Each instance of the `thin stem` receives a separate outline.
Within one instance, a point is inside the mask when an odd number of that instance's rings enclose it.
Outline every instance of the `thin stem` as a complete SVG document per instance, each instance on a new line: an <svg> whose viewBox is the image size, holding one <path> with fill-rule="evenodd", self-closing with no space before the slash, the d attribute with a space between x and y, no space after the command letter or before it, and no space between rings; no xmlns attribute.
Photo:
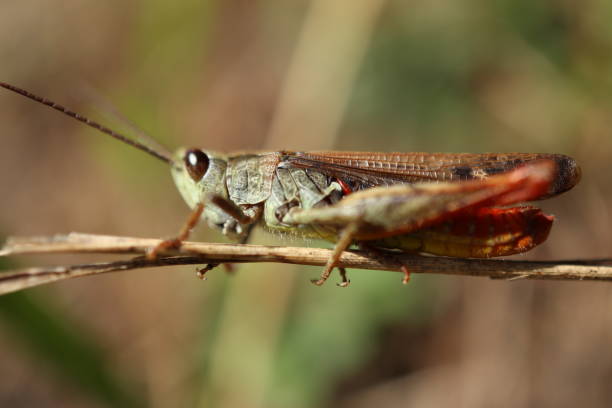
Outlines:
<svg viewBox="0 0 612 408"><path fill-rule="evenodd" d="M319 266L324 266L332 254L332 250L313 248L186 242L179 248L163 252L158 259L150 260L143 257L150 248L158 244L162 240L113 236L72 233L47 237L10 238L0 252L0 256L31 254L76 253L124 254L137 256L127 260L79 265L32 268L20 271L0 273L0 295L31 287L66 279L103 273L159 266L205 264L270 262ZM579 280L612 281L612 259L552 261L490 260L422 256L393 253L358 251L344 251L338 260L337 267L376 270L398 271L405 274L406 268L412 273L476 276L510 280L529 279L552 280Z"/></svg>

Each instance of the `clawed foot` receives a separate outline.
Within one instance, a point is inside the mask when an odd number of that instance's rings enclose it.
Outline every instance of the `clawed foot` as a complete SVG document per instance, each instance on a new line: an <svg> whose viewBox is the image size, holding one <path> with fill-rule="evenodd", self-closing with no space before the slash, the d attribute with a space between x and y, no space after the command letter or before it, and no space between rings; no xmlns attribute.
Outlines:
<svg viewBox="0 0 612 408"><path fill-rule="evenodd" d="M311 283L315 284L317 286L321 286L326 282L330 275L332 270L333 270L333 266L328 270L327 266L319 279L311 279ZM341 282L336 284L339 287L348 287L351 281L347 277L346 269L340 267L338 268L341 278Z"/></svg>
<svg viewBox="0 0 612 408"><path fill-rule="evenodd" d="M196 269L196 275L199 279L204 280L208 278L205 276L207 272L215 268L221 264L215 263L210 263L212 264L207 264L203 267L199 268Z"/></svg>
<svg viewBox="0 0 612 408"><path fill-rule="evenodd" d="M147 251L146 256L147 260L156 260L160 253L170 249L176 249L180 248L183 242L188 239L191 231L196 225L202 214L204 207L202 203L196 205L185 224L181 229L177 237L170 239L165 239L152 248Z"/></svg>
<svg viewBox="0 0 612 408"><path fill-rule="evenodd" d="M341 278L341 282L336 284L339 287L348 287L350 283L350 280L348 280L346 270L345 268L338 268Z"/></svg>
<svg viewBox="0 0 612 408"><path fill-rule="evenodd" d="M171 239L167 239L162 241L155 246L148 249L146 255L146 259L151 260L155 260L158 258L159 254L165 251L172 249L178 249L182 245L182 241L178 238L173 238Z"/></svg>
<svg viewBox="0 0 612 408"><path fill-rule="evenodd" d="M410 270L409 269L406 265L402 265L401 267L401 271L402 271L404 275L402 280L402 284L406 285L410 282L411 276Z"/></svg>
<svg viewBox="0 0 612 408"><path fill-rule="evenodd" d="M325 282L328 279L326 278L322 278L318 279L313 279L309 280L312 281L310 282L317 286L322 286Z"/></svg>
<svg viewBox="0 0 612 408"><path fill-rule="evenodd" d="M337 261L333 259L333 257L328 260L328 261L319 279L311 279L311 283L312 283L317 286L320 286L324 284L327 280L331 274L335 266Z"/></svg>
<svg viewBox="0 0 612 408"><path fill-rule="evenodd" d="M223 265L224 268L226 273L230 274L230 275L235 273L235 269L234 264L228 263L222 263L224 264L216 263L209 263L210 264L206 264L204 267L198 268L196 270L196 274L198 278L202 280L206 280L207 278L206 273L215 268L221 265Z"/></svg>

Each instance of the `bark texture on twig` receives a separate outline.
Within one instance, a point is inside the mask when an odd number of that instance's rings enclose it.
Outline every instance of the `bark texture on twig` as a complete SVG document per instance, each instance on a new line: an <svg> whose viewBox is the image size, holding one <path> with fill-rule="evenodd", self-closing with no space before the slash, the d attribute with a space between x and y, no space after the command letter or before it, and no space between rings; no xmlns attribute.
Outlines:
<svg viewBox="0 0 612 408"><path fill-rule="evenodd" d="M329 249L293 247L186 242L179 249L168 251L156 260L148 260L142 256L150 248L158 244L161 240L140 238L72 233L47 237L10 238L0 252L0 256L31 254L74 253L126 254L137 256L126 260L78 265L34 268L0 274L0 295L60 280L89 275L148 267L174 265L270 262L320 266L324 266L331 253ZM362 251L344 251L337 267L395 271L401 272L403 266L407 266L411 273L420 273L477 276L484 276L496 279L508 279L589 280L612 281L612 259L579 260L571 261L534 261L465 259L424 256L395 253L380 253L372 254Z"/></svg>

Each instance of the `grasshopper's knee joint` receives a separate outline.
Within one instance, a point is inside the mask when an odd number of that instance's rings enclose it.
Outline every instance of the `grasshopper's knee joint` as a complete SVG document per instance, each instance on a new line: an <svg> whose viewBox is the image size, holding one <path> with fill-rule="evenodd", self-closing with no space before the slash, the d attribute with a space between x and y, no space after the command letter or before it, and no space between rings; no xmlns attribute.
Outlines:
<svg viewBox="0 0 612 408"><path fill-rule="evenodd" d="M293 210L292 212L299 211L300 203L297 199L294 198L282 204L275 209L274 215L279 223L283 224L287 223L288 214Z"/></svg>

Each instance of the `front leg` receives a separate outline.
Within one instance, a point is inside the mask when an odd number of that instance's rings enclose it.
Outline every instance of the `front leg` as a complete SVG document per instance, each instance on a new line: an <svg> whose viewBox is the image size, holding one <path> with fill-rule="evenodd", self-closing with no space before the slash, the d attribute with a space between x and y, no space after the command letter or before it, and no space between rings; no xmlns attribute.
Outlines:
<svg viewBox="0 0 612 408"><path fill-rule="evenodd" d="M228 215L228 219L223 223L222 228L223 234L230 237L238 237L239 243L245 243L248 239L251 230L256 221L261 217L262 210L260 206L253 206L242 208L237 206L229 200L217 195L209 195L207 199L208 204L216 206ZM188 238L202 216L205 205L199 202L190 214L186 222L180 230L176 237L162 241L147 252L147 259L155 259L164 251L171 249L178 249Z"/></svg>
<svg viewBox="0 0 612 408"><path fill-rule="evenodd" d="M154 247L150 248L146 255L147 259L152 260L156 259L160 253L170 249L179 249L183 241L187 240L192 231L198 223L204 209L204 205L201 203L196 206L179 232L179 233L175 238L167 239L162 241Z"/></svg>

